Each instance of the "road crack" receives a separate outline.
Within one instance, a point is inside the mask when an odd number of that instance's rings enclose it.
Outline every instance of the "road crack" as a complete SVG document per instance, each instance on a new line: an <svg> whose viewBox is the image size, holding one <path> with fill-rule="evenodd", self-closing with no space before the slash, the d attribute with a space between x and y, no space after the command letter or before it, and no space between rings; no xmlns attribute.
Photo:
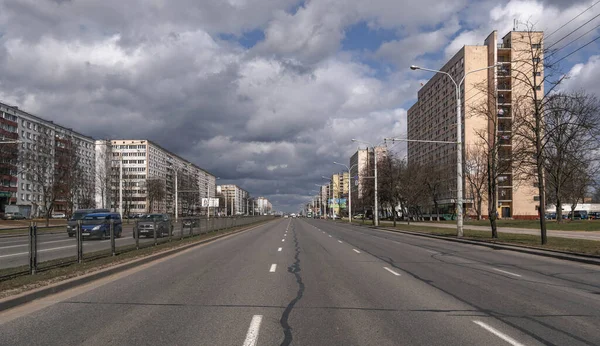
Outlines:
<svg viewBox="0 0 600 346"><path fill-rule="evenodd" d="M292 231L295 248L295 263L288 268L288 272L294 274L298 287L297 293L295 298L291 300L283 312L280 320L280 324L283 330L284 335L284 339L281 344L282 346L286 346L290 345L293 339L292 331L293 329L289 324L289 317L295 305L302 299L305 288L300 272L301 271L299 253L300 255L300 249L294 225L293 223L290 230Z"/></svg>

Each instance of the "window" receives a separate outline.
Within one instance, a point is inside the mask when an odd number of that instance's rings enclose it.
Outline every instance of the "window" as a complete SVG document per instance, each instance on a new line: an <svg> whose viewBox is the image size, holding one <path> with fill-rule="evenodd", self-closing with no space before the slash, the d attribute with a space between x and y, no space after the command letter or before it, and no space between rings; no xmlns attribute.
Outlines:
<svg viewBox="0 0 600 346"><path fill-rule="evenodd" d="M24 201L25 200L25 196L22 192L20 196L21 201Z"/></svg>
<svg viewBox="0 0 600 346"><path fill-rule="evenodd" d="M27 201L31 201L31 196L32 195L28 194L26 196Z"/></svg>
<svg viewBox="0 0 600 346"><path fill-rule="evenodd" d="M31 191L31 184L27 184L26 186L26 190Z"/></svg>
<svg viewBox="0 0 600 346"><path fill-rule="evenodd" d="M534 49L538 49L541 48L541 44L539 43L537 44L533 44L530 46Z"/></svg>
<svg viewBox="0 0 600 346"><path fill-rule="evenodd" d="M541 72L534 72L534 74L533 72L534 76L541 76Z"/></svg>
<svg viewBox="0 0 600 346"><path fill-rule="evenodd" d="M27 122L27 128L30 129L31 129L31 123L29 122Z"/></svg>
<svg viewBox="0 0 600 346"><path fill-rule="evenodd" d="M24 190L25 190L25 183L21 183L21 189Z"/></svg>
<svg viewBox="0 0 600 346"><path fill-rule="evenodd" d="M533 200L535 201L539 201L540 200L539 196L533 196Z"/></svg>
<svg viewBox="0 0 600 346"><path fill-rule="evenodd" d="M533 63L539 63L540 62L540 58L533 58Z"/></svg>
<svg viewBox="0 0 600 346"><path fill-rule="evenodd" d="M539 85L534 88L537 90L541 90L541 86Z"/></svg>

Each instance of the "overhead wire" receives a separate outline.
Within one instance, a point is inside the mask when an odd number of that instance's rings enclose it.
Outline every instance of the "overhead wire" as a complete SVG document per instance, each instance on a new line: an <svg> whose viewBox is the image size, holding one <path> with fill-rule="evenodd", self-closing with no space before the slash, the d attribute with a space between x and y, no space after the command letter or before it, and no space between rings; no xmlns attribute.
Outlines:
<svg viewBox="0 0 600 346"><path fill-rule="evenodd" d="M571 41L565 45L558 49L553 51L545 57L547 59L554 55L558 52L565 48L571 44L577 41L591 32L599 28L600 28L600 24L598 24L598 25L591 29L586 32L575 39Z"/></svg>
<svg viewBox="0 0 600 346"><path fill-rule="evenodd" d="M570 56L584 48L594 42L600 39L600 36L599 36L587 43L570 53L556 61L552 64L556 64Z"/></svg>
<svg viewBox="0 0 600 346"><path fill-rule="evenodd" d="M600 13L598 14L575 29L571 31L571 32L564 36L560 39L552 44L548 47L546 48L549 49L551 48L563 40L568 37L575 32L595 19L599 17L600 17ZM547 37L546 38L547 40Z"/></svg>
<svg viewBox="0 0 600 346"><path fill-rule="evenodd" d="M578 18L586 12L592 8L599 3L600 3L600 0L596 1L596 2L586 9L570 20L566 23L559 27L554 31L545 37L547 39L554 34Z"/></svg>

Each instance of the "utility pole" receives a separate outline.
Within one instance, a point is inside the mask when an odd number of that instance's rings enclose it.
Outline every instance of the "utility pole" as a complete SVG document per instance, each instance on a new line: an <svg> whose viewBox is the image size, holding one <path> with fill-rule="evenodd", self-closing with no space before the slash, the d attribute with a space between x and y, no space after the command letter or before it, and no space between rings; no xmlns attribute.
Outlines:
<svg viewBox="0 0 600 346"><path fill-rule="evenodd" d="M120 155L120 171L119 190L119 213L122 219L123 217L123 152L121 152Z"/></svg>
<svg viewBox="0 0 600 346"><path fill-rule="evenodd" d="M175 170L175 202L174 200L175 208L175 220L177 223L178 217L178 172L179 171Z"/></svg>

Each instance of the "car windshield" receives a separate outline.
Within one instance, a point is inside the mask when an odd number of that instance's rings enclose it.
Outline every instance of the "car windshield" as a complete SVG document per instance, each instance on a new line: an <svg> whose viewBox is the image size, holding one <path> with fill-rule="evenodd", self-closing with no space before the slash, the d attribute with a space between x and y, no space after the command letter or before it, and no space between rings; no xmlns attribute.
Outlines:
<svg viewBox="0 0 600 346"><path fill-rule="evenodd" d="M110 217L111 216L103 215L86 215L82 220L82 224L88 224L86 225L95 224L100 224L108 221Z"/></svg>
<svg viewBox="0 0 600 346"><path fill-rule="evenodd" d="M75 212L72 217L72 220L80 220L84 218L87 214L88 213L82 212Z"/></svg>

